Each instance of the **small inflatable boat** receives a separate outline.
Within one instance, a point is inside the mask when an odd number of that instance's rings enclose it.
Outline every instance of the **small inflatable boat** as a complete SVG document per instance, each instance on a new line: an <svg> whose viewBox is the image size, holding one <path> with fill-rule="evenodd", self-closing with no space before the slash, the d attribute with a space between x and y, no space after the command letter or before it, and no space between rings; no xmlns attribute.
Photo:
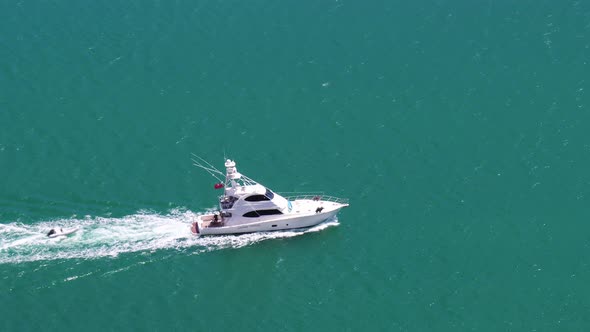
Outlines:
<svg viewBox="0 0 590 332"><path fill-rule="evenodd" d="M51 229L47 234L47 235L49 238L53 238L63 236L67 236L74 233L78 231L80 229L77 227L73 228L64 230L63 228L55 229Z"/></svg>

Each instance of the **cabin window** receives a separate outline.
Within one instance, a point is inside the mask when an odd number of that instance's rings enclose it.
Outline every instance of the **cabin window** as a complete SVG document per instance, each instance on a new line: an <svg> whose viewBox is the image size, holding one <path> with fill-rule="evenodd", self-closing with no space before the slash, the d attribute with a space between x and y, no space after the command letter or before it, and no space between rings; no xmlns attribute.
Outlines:
<svg viewBox="0 0 590 332"><path fill-rule="evenodd" d="M271 200L269 198L264 195L260 195L259 194L255 195L252 195L245 198L246 201L251 202L267 201Z"/></svg>
<svg viewBox="0 0 590 332"><path fill-rule="evenodd" d="M274 193L270 190L267 188L265 188L265 192L264 195L259 194L248 196L250 197L245 198L245 200L249 202L268 201L273 199L274 197Z"/></svg>
<svg viewBox="0 0 590 332"><path fill-rule="evenodd" d="M267 210L257 210L251 211L243 215L245 217L254 218L266 215L279 215L283 213L279 210L275 209L269 209Z"/></svg>

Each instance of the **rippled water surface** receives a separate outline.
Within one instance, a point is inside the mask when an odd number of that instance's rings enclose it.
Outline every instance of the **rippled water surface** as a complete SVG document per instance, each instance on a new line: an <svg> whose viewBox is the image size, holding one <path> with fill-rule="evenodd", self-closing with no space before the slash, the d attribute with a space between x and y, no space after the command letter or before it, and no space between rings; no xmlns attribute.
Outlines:
<svg viewBox="0 0 590 332"><path fill-rule="evenodd" d="M589 115L590 4L586 1L326 1L312 2L144 1L104 2L55 0L49 2L1 1L0 9L0 331L66 330L291 331L583 331L589 329L590 164ZM236 159L239 171L278 192L322 191L333 196L349 198L351 205L334 219L307 231L196 238L188 232L193 218L214 208L219 192L212 189L216 180L190 164L194 152L221 168L225 157ZM76 235L50 240L43 235L53 227L81 227Z"/></svg>

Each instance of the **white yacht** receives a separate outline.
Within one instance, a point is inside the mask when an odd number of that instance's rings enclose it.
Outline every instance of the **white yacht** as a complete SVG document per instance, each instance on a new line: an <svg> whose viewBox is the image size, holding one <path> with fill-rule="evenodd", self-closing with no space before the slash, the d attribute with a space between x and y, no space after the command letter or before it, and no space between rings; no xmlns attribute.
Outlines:
<svg viewBox="0 0 590 332"><path fill-rule="evenodd" d="M215 185L215 189L223 189L224 193L219 197L219 210L214 213L199 216L192 225L191 232L197 235L208 235L231 234L259 232L291 229L306 228L316 225L336 215L340 209L348 206L348 200L318 194L284 197L274 192L237 171L235 162L228 159L225 163L226 172L224 182L219 178L223 173L198 156L201 161L193 160L196 166L203 168L220 181Z"/></svg>

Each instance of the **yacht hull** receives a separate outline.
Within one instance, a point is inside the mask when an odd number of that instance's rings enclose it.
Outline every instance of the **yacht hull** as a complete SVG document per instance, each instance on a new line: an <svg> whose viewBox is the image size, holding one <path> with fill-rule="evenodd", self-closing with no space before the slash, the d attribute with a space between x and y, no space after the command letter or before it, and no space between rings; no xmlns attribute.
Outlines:
<svg viewBox="0 0 590 332"><path fill-rule="evenodd" d="M287 215L276 218L271 218L264 220L248 223L242 223L234 225L214 226L203 227L201 219L193 224L193 233L197 232L200 235L220 235L275 231L293 229L308 228L321 223L335 216L343 206L336 209L322 213L306 214L295 216L291 215Z"/></svg>

